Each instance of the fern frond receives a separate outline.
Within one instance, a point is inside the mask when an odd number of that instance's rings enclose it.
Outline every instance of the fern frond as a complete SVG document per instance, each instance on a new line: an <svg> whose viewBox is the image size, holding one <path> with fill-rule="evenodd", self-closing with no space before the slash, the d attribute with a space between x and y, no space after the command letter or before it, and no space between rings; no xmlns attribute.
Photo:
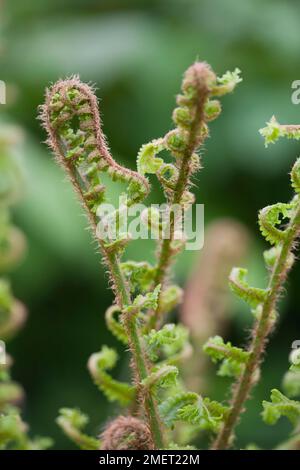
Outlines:
<svg viewBox="0 0 300 470"><path fill-rule="evenodd" d="M138 295L134 300L131 305L127 306L124 310L124 314L136 314L141 312L146 309L155 309L157 306L158 297L160 292L161 287L159 284L153 291L153 292L146 293L145 295Z"/></svg>
<svg viewBox="0 0 300 470"><path fill-rule="evenodd" d="M262 416L265 423L271 425L276 424L280 417L284 416L288 418L293 425L296 425L300 418L300 402L289 399L278 390L274 388L271 392L271 402L263 401L263 409Z"/></svg>
<svg viewBox="0 0 300 470"><path fill-rule="evenodd" d="M142 291L148 290L152 284L155 276L156 271L155 268L148 263L144 262L127 261L120 264L121 268L126 280L130 281L131 290L138 289Z"/></svg>
<svg viewBox="0 0 300 470"><path fill-rule="evenodd" d="M232 291L239 297L249 304L250 306L255 307L261 303L265 301L267 295L267 291L260 288L250 287L246 281L248 271L246 269L234 267L232 270L229 277L229 286Z"/></svg>
<svg viewBox="0 0 300 470"><path fill-rule="evenodd" d="M165 423L168 427L172 427L176 421L181 421L193 425L195 425L201 429L209 430L214 432L218 431L228 410L228 408L217 402L206 398L203 399L200 395L192 392L181 392L176 395L165 400L159 407L162 418Z"/></svg>
<svg viewBox="0 0 300 470"><path fill-rule="evenodd" d="M155 156L165 148L164 143L164 139L160 138L142 146L138 153L137 160L137 168L138 172L142 175L149 174L156 174L164 162L164 160Z"/></svg>
<svg viewBox="0 0 300 470"><path fill-rule="evenodd" d="M292 169L291 174L292 187L294 188L295 192L299 194L300 192L300 158L298 158L295 163Z"/></svg>
<svg viewBox="0 0 300 470"><path fill-rule="evenodd" d="M272 116L270 120L265 127L259 130L260 134L265 138L265 144L266 148L270 143L275 143L279 138L284 137L291 139L300 140L300 127L297 125L285 125L279 124L275 117L276 116Z"/></svg>
<svg viewBox="0 0 300 470"><path fill-rule="evenodd" d="M188 331L183 325L179 324L178 325L172 324L165 324L162 329L158 330L151 330L150 333L144 336L147 346L147 351L152 361L156 361L158 358L160 353L167 357L170 357L175 354L179 351L183 349L188 342Z"/></svg>
<svg viewBox="0 0 300 470"><path fill-rule="evenodd" d="M114 349L108 348L107 346L103 346L100 352L92 354L88 362L88 369L95 383L105 395L109 401L117 401L122 405L127 405L132 402L135 396L135 387L126 383L120 382L112 378L106 371L111 369L115 366L117 359L117 354Z"/></svg>
<svg viewBox="0 0 300 470"><path fill-rule="evenodd" d="M219 336L214 336L216 337L211 338L205 343L203 347L203 351L210 356L213 362L223 361L217 375L224 376L239 376L248 360L249 356L249 352L245 351L240 348L232 346L231 342L224 343L223 339Z"/></svg>
<svg viewBox="0 0 300 470"><path fill-rule="evenodd" d="M56 421L61 428L67 436L83 450L98 450L100 447L100 442L95 438L89 436L82 432L82 429L85 427L89 420L87 416L77 409L63 408L60 410L60 414Z"/></svg>
<svg viewBox="0 0 300 470"><path fill-rule="evenodd" d="M123 344L127 345L128 343L128 338L125 329L121 323L114 317L118 314L122 314L119 306L115 305L113 305L106 310L105 314L105 318L107 327L116 338L120 340Z"/></svg>
<svg viewBox="0 0 300 470"><path fill-rule="evenodd" d="M198 394L191 392L180 392L175 395L168 398L162 402L159 406L159 412L162 419L164 423L167 427L172 427L175 421L178 420L178 412L183 408L188 405L192 405L198 402L199 398Z"/></svg>
<svg viewBox="0 0 300 470"><path fill-rule="evenodd" d="M258 221L261 232L265 239L274 245L278 244L285 240L288 231L281 229L277 228L276 225L280 224L284 218L290 218L290 212L293 207L293 204L280 203L268 206L262 209L259 213Z"/></svg>
<svg viewBox="0 0 300 470"><path fill-rule="evenodd" d="M147 378L143 380L142 384L145 388L150 389L164 388L168 388L176 385L179 371L178 371L177 367L170 365L164 365L153 368L150 374Z"/></svg>

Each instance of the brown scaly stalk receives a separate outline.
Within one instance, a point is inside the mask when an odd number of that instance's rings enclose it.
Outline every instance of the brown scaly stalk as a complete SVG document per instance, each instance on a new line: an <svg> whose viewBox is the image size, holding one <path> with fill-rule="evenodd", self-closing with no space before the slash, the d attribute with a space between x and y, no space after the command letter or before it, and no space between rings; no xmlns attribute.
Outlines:
<svg viewBox="0 0 300 470"><path fill-rule="evenodd" d="M258 317L252 335L252 339L248 349L249 356L242 373L234 387L230 410L218 435L212 446L215 450L226 449L232 445L234 437L234 430L241 414L244 410L244 405L250 394L259 374L259 368L262 361L267 341L276 321L276 309L289 271L293 263L293 256L300 233L300 201L299 197L300 189L299 179L300 169L300 160L298 159L291 173L292 184L297 194L289 205L279 204L267 207L260 212L259 222L262 233L275 247L272 254L273 264L267 289L264 291L247 287L240 279L233 274L230 279L233 288L241 297L259 300L257 313ZM278 138L278 133L274 132L274 122L271 121L272 129L269 122L268 127L260 132L266 137L266 142L272 142ZM280 230L276 226L280 221L279 213L284 217L291 217L285 230ZM280 132L291 133L290 125L287 129L282 126Z"/></svg>
<svg viewBox="0 0 300 470"><path fill-rule="evenodd" d="M122 272L120 265L120 257L123 249L128 240L123 238L116 240L104 240L97 234L97 207L104 201L105 187L99 183L99 173L106 171L114 181L128 182L128 205L142 200L149 193L149 183L145 177L116 163L109 151L101 127L96 96L90 86L80 82L78 78L74 78L57 82L51 89L47 91L45 104L41 108L41 118L48 135L48 143L54 152L59 163L67 173L86 212L94 234L109 272L111 284L116 297L116 302L122 311L131 306L132 302L129 289ZM124 314L124 322L129 338L129 344L133 359L133 369L136 375L135 380L139 385L148 375L148 367L136 324L134 314ZM156 405L150 393L146 392L143 401L153 440L156 448L164 448L163 440Z"/></svg>

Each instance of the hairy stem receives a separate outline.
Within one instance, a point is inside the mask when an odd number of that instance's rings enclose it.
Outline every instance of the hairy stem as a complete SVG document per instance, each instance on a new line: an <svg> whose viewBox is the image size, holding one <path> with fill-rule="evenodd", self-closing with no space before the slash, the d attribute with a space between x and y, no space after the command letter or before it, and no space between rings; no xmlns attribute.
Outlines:
<svg viewBox="0 0 300 470"><path fill-rule="evenodd" d="M225 449L231 446L233 440L235 427L239 419L240 415L244 410L244 405L255 383L255 376L259 368L265 348L265 344L272 329L273 323L273 312L275 311L277 303L289 269L289 264L287 261L292 251L300 231L300 204L299 201L297 207L287 229L287 235L281 246L281 251L272 271L269 282L268 289L268 294L263 304L260 318L257 322L253 331L251 344L248 349L250 353L249 358L242 375L236 384L234 388L230 411L224 422L220 432L212 446L212 449L220 450Z"/></svg>
<svg viewBox="0 0 300 470"><path fill-rule="evenodd" d="M184 192L189 186L189 180L191 173L191 166L190 164L192 156L196 150L203 142L205 136L204 132L201 136L201 125L205 119L204 107L209 94L209 88L203 84L204 80L203 76L207 73L204 68L202 71L198 64L194 64L190 69L190 73L192 73L193 84L196 94L195 108L192 122L188 132L187 140L185 148L182 153L178 177L173 195L170 202L170 207L181 203ZM157 309L152 313L149 324L151 328L157 326L161 315L161 295L165 287L167 276L172 260L173 253L172 244L174 240L175 220L174 212L171 210L168 232L168 237L163 240L159 254L156 274L154 282L155 285L161 284L162 288L158 301Z"/></svg>
<svg viewBox="0 0 300 470"><path fill-rule="evenodd" d="M100 248L105 260L105 263L108 267L112 281L114 290L117 294L117 298L121 309L132 304L130 293L121 269L118 255L113 251L108 250L105 246L101 238L97 237L97 221L96 216L89 208L85 200L82 188L74 177L69 167L69 175L75 188L88 215L89 220L94 232ZM139 383L148 376L147 362L144 354L136 324L135 318L133 316L128 322L127 333L129 337L130 348L134 363L133 369L136 375L136 379ZM160 449L164 447L160 421L157 411L155 402L148 391L145 398L145 404L146 414L153 441L155 448Z"/></svg>
<svg viewBox="0 0 300 470"><path fill-rule="evenodd" d="M134 186L134 190L131 193L131 203L144 197L150 189L147 180L139 174L121 166L114 161L106 144L105 138L102 132L96 97L90 87L81 83L76 77L72 79L58 82L47 92L46 103L42 108L42 120L47 131L49 144L54 151L59 162L68 174L86 212L97 242L103 255L104 262L108 269L113 290L115 294L116 301L122 311L132 304L129 287L124 277L120 264L121 249L104 241L97 233L98 218L96 209L101 202L101 196L105 188L99 182L98 173L102 171L108 171L112 178L118 179ZM138 384L148 375L147 364L135 318L131 317L127 322L128 326L127 330L133 361L133 368ZM163 448L163 441L160 430L160 425L154 400L147 392L145 399L146 416L152 435L155 448ZM87 164L85 168L79 167L83 163ZM77 130L75 122L79 122Z"/></svg>

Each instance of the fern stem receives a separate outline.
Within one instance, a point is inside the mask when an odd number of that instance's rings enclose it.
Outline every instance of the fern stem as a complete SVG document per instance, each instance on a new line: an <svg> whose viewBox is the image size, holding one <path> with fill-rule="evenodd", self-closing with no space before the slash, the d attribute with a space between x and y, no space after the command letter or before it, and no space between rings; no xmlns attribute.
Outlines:
<svg viewBox="0 0 300 470"><path fill-rule="evenodd" d="M185 190L188 188L191 171L190 163L192 155L203 142L204 136L203 134L199 140L199 131L201 124L205 119L204 106L208 96L209 90L203 87L203 78L195 66L193 73L194 86L197 91L197 99L195 103L195 110L192 123L188 132L187 143L181 155L181 165L179 169L178 177L173 196L170 202L170 206L180 204ZM149 323L150 328L157 326L161 315L161 296L165 286L168 273L172 260L173 251L172 250L172 243L174 239L175 221L174 212L170 210L169 237L163 240L158 260L156 276L154 282L155 285L161 284L162 287L158 301L157 309L152 314Z"/></svg>
<svg viewBox="0 0 300 470"><path fill-rule="evenodd" d="M83 115L87 114L88 119L82 122L80 131L84 136L85 144L89 150L85 156L87 162L92 166L95 157L98 165L104 161L104 166L108 166L115 177L136 185L135 198L145 197L149 189L149 185L146 179L138 174L121 166L114 161L107 146L101 128L96 97L90 87L80 82L77 78L58 82L47 92L46 102L41 111L41 118L48 133L48 143L54 151L59 162L67 173L77 193L88 218L96 240L99 245L105 264L108 269L112 286L118 306L123 310L132 304L129 288L120 267L120 252L108 246L101 237L97 236L97 226L98 222L96 212L89 204L88 199L90 189L95 190L95 183L78 170L77 163L79 156L86 151L84 147L75 152L76 158L66 158L67 146L67 141L63 133L66 130L64 126L68 127L74 137L71 118L79 112L79 107L83 106ZM147 364L136 323L135 318L131 317L128 323L128 333L131 352L133 359L133 369L136 374L136 378L139 384L148 375ZM145 398L146 415L152 435L155 448L163 448L163 441L160 430L160 425L155 403L149 392ZM58 115L53 109L57 96L59 96ZM53 123L57 118L56 127ZM62 102L65 106L62 112ZM91 152L91 146L95 149Z"/></svg>
<svg viewBox="0 0 300 470"><path fill-rule="evenodd" d="M93 214L86 203L82 189L70 171L70 176L83 205L88 215L89 220L91 224L103 255L110 274L113 285L113 289L117 294L117 298L121 309L132 304L130 294L120 267L119 259L115 252L107 250L102 241L96 234L97 223L95 214ZM133 369L136 374L136 378L139 383L148 376L147 364L138 332L134 315L128 321L126 330L129 337L130 348L134 363ZM158 449L163 449L164 447L160 421L154 400L151 396L150 392L146 392L145 403L146 414L154 445Z"/></svg>
<svg viewBox="0 0 300 470"><path fill-rule="evenodd" d="M148 370L146 358L143 349L136 323L135 315L125 314L125 321L126 331L128 335L130 348L133 358L134 364L133 369L136 375L136 379L138 383L138 389L140 384L148 375ZM141 390L140 394L144 401L146 414L154 445L156 449L163 449L164 447L163 438L161 430L161 425L155 402L151 395L150 391ZM115 282L116 282L116 287L120 294L121 302L121 308L131 304L131 300L117 259L116 258L115 254L109 254L108 258L110 262L111 271Z"/></svg>
<svg viewBox="0 0 300 470"><path fill-rule="evenodd" d="M128 315L125 319L126 330L129 336L129 342L134 361L134 369L136 373L138 382L138 394L142 402L141 404L145 406L146 415L151 432L154 445L156 449L164 449L164 442L161 428L161 424L155 401L151 395L151 391L140 386L141 382L148 377L149 373L148 370L147 363L141 343L139 333L136 326L136 318L132 315Z"/></svg>
<svg viewBox="0 0 300 470"><path fill-rule="evenodd" d="M249 358L242 375L234 387L230 411L215 441L211 448L217 450L225 449L231 446L233 440L235 427L241 414L244 410L244 405L255 383L255 376L259 368L265 348L266 342L273 326L272 315L278 302L282 288L289 270L289 266L288 259L294 247L300 232L300 203L299 201L295 212L287 228L287 235L281 246L281 251L272 271L269 282L266 299L263 304L262 313L253 330L251 343L248 349L250 353Z"/></svg>

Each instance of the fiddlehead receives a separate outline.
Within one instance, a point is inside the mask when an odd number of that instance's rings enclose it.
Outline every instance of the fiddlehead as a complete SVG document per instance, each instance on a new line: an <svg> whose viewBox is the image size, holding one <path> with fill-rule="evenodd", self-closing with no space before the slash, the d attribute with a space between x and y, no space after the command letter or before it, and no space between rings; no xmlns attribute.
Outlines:
<svg viewBox="0 0 300 470"><path fill-rule="evenodd" d="M58 425L62 428L66 435L77 445L83 450L99 450L99 440L87 435L82 431L88 422L88 417L77 409L63 408L60 410L60 414L56 421Z"/></svg>
<svg viewBox="0 0 300 470"><path fill-rule="evenodd" d="M182 234L182 241L179 245L179 250L175 242L176 223L182 218L182 214L174 214L172 209L178 205L185 211L189 208L194 201L194 197L190 190L192 177L201 167L200 157L197 152L208 135L207 122L217 118L221 111L220 101L210 99L211 97L220 96L232 91L240 80L238 68L234 73L227 72L222 78L218 78L206 63L196 63L186 71L182 84L182 94L177 97L177 107L173 113L173 120L176 127L166 134L164 138L157 139L142 147L138 155L137 167L141 175L155 173L164 190L168 205L168 223L162 232L167 234L159 243L157 268L153 285L162 284L162 289L156 311L151 313L150 328L155 326L159 318L164 311L161 299L167 286L167 275L172 260L181 248L184 244L184 234ZM172 156L174 163L165 163L163 159L156 156L163 150L167 150Z"/></svg>
<svg viewBox="0 0 300 470"><path fill-rule="evenodd" d="M235 385L228 415L213 445L213 449L223 449L232 445L235 427L244 408L244 404L257 380L260 364L262 360L266 342L271 331L276 321L276 309L286 277L293 264L295 247L300 234L300 203L298 191L299 171L299 161L298 159L291 172L291 184L296 193L291 202L287 204L280 203L263 209L259 215L259 224L263 235L274 246L269 252L263 253L269 272L269 282L266 290L254 290L245 285L244 277L246 272L242 270L235 271L235 280L234 285L230 279L230 284L234 291L256 308L254 312L256 320L252 334L252 339L247 350L248 356L247 361ZM267 144L276 140L280 136L294 137L298 140L298 135L293 126L279 126L273 118L266 128L261 131ZM270 410L274 410L275 416L280 407L266 404L266 414ZM282 219L288 219L285 229L277 228L278 224L282 224ZM275 401L279 398L276 392L274 396Z"/></svg>
<svg viewBox="0 0 300 470"><path fill-rule="evenodd" d="M120 416L108 424L101 436L101 450L151 450L154 448L150 430L142 421L137 418L130 416Z"/></svg>
<svg viewBox="0 0 300 470"><path fill-rule="evenodd" d="M122 405L128 405L134 400L136 391L134 387L126 383L122 383L112 378L107 372L115 366L117 359L117 355L114 349L103 346L101 352L92 354L88 362L88 369L95 383L105 395L109 401L117 401Z"/></svg>
<svg viewBox="0 0 300 470"><path fill-rule="evenodd" d="M125 317L131 316L130 320L124 322L129 345L133 356L134 369L138 383L148 375L146 360L137 330L136 318L131 313L131 307L137 314L142 298L137 298L132 304L130 288L125 278L120 261L120 256L131 236L122 233L116 238L111 238L109 229L105 232L106 237L99 236L97 229L98 220L97 215L106 196L106 190L100 178L102 172L106 172L113 181L119 181L127 183L126 197L122 197L123 205L114 214L116 218L122 216L121 211L133 204L142 201L149 191L149 184L145 177L116 163L109 151L101 127L97 101L96 97L91 87L81 82L77 77L57 82L46 94L45 104L41 108L41 118L48 135L48 144L53 150L59 163L66 171L87 213L91 225L102 252L104 260L109 270L112 287L116 297L116 303L121 309ZM151 408L150 426L156 436L156 443L158 447L162 447L159 427L155 413L155 406L150 395L146 401L150 406L145 409ZM108 229L111 221L109 216L104 222ZM94 375L100 371L93 368Z"/></svg>

